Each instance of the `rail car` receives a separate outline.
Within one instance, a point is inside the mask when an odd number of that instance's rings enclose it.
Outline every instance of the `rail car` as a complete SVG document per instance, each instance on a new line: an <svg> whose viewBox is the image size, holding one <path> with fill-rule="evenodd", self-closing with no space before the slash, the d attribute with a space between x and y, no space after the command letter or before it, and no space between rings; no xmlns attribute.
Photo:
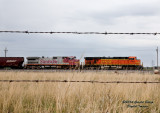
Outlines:
<svg viewBox="0 0 160 113"><path fill-rule="evenodd" d="M141 64L141 60L134 56L129 56L131 57L87 57L83 58L85 59L85 64L84 69L122 69L126 70L124 69L130 70L141 69L144 67Z"/></svg>
<svg viewBox="0 0 160 113"><path fill-rule="evenodd" d="M50 69L48 68L53 69L78 69L79 65L79 61L80 62L78 58L77 60L75 56L55 56L53 57L27 57L27 65L26 63L25 68L30 69L45 69L47 68Z"/></svg>
<svg viewBox="0 0 160 113"><path fill-rule="evenodd" d="M23 68L24 58L25 57L0 57L0 66L1 70L3 67L3 69L6 68L19 69Z"/></svg>

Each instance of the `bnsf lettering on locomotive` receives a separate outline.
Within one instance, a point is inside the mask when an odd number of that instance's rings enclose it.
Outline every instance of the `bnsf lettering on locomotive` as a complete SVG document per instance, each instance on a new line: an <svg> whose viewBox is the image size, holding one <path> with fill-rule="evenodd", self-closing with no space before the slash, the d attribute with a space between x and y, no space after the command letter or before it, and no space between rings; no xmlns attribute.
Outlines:
<svg viewBox="0 0 160 113"><path fill-rule="evenodd" d="M17 61L15 60L7 60L6 62L8 63L15 62Z"/></svg>

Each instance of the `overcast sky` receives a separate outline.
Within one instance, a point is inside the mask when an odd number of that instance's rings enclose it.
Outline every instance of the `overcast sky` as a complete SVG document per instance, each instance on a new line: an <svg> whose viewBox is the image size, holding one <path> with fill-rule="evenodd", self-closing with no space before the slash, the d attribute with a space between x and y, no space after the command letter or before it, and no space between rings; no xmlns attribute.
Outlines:
<svg viewBox="0 0 160 113"><path fill-rule="evenodd" d="M160 0L0 0L0 30L15 30L42 31L69 31L102 32L160 32ZM112 56L110 57L119 56L136 56L143 61L144 66L152 66L152 59L156 66L156 49L160 44L160 35L152 36L154 35L86 35L64 34L20 34L0 33L0 57L4 56L4 48L7 47L8 51L7 56L21 56L25 57L30 56L77 56L78 59L82 56Z"/></svg>

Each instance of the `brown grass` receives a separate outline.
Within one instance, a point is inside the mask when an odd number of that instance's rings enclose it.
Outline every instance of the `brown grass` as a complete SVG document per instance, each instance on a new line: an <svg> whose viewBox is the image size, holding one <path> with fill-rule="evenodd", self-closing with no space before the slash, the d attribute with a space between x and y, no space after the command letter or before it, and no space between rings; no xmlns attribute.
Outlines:
<svg viewBox="0 0 160 113"><path fill-rule="evenodd" d="M160 113L160 84L110 84L88 83L6 83L0 82L0 113L71 113L131 113ZM108 81L160 81L160 75L149 74L136 72L137 73L130 73L122 72L114 73L113 71L105 72L80 72L82 73L76 72L0 72L0 80L36 80L34 79L43 80L87 80ZM145 103L145 101L149 101L154 103ZM137 101L138 102L144 102L142 103L133 103ZM127 101L129 103L122 103Z"/></svg>

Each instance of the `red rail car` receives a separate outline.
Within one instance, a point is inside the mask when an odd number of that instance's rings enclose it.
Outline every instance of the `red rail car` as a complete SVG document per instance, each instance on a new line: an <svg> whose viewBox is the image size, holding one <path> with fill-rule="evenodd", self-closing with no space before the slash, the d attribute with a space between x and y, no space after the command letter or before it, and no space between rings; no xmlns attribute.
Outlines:
<svg viewBox="0 0 160 113"><path fill-rule="evenodd" d="M0 68L23 68L24 58L25 57L0 57Z"/></svg>
<svg viewBox="0 0 160 113"><path fill-rule="evenodd" d="M138 58L134 56L129 56L131 57L85 57L85 68L88 69L114 69L112 68L117 69L140 69L142 68L141 61L140 59L136 59Z"/></svg>

